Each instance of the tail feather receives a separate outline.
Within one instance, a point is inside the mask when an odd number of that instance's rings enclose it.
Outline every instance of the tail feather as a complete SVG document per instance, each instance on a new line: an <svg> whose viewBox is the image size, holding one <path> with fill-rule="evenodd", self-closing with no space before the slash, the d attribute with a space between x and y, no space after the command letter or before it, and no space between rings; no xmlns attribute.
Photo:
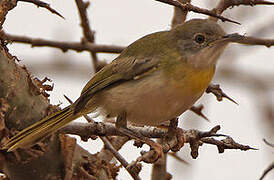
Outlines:
<svg viewBox="0 0 274 180"><path fill-rule="evenodd" d="M12 151L20 147L26 147L32 145L45 137L50 134L56 131L65 125L80 116L78 115L74 115L73 111L71 110L70 105L62 110L39 121L21 131L13 137L10 139L8 143L4 145L3 149L8 149L8 151Z"/></svg>

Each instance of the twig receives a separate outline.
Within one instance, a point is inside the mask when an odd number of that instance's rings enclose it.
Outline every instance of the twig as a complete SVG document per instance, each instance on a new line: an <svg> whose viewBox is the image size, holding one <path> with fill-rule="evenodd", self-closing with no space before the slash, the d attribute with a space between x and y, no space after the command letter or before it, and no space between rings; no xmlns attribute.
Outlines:
<svg viewBox="0 0 274 180"><path fill-rule="evenodd" d="M122 165L128 172L132 177L133 179L137 180L141 180L139 176L138 175L139 171L140 173L140 169L136 168L138 169L137 172L132 170L135 168L128 168L133 166L129 166L128 162L124 159L112 145L108 139L106 138L108 137L100 137L102 141L103 141L106 148L112 152L112 153L115 157Z"/></svg>
<svg viewBox="0 0 274 180"><path fill-rule="evenodd" d="M171 5L172 5L179 8L184 11L190 11L194 12L211 16L219 19L223 21L224 22L226 21L238 24L241 24L237 22L224 17L215 13L215 11L211 11L206 9L200 8L196 6L189 4L190 3L183 4L176 0L155 0L157 1Z"/></svg>
<svg viewBox="0 0 274 180"><path fill-rule="evenodd" d="M269 142L265 139L263 139L264 142L271 147L273 147L274 149L274 144L273 144Z"/></svg>
<svg viewBox="0 0 274 180"><path fill-rule="evenodd" d="M268 166L264 171L262 175L259 180L263 180L263 179L270 171L274 169L274 162Z"/></svg>
<svg viewBox="0 0 274 180"><path fill-rule="evenodd" d="M274 5L274 2L267 1L261 0L221 0L215 9L212 10L216 12L216 14L220 15L221 14L227 9L231 7L242 5L252 6L259 5Z"/></svg>
<svg viewBox="0 0 274 180"><path fill-rule="evenodd" d="M81 23L81 25L83 32L85 40L86 41L91 42L89 43L93 43L95 42L94 33L91 29L90 27L89 20L87 16L87 11L86 11L89 5L89 2L84 3L82 0L75 0L76 2L80 17ZM91 52L90 54L91 56L94 70L96 71L100 70L98 68L98 60L97 56L95 52Z"/></svg>
<svg viewBox="0 0 274 180"><path fill-rule="evenodd" d="M39 0L17 0L23 2L27 2L37 5L39 7L45 8L51 12L51 13L55 14L64 19L64 18L60 13L55 10L56 9L51 8L49 4L41 1Z"/></svg>
<svg viewBox="0 0 274 180"><path fill-rule="evenodd" d="M188 11L180 9L179 7L174 7L174 14L172 20L172 28L176 27L179 24L183 23L186 19L188 12ZM177 0L180 2L184 4L186 3L190 3L192 1L190 0Z"/></svg>
<svg viewBox="0 0 274 180"><path fill-rule="evenodd" d="M13 42L31 44L32 47L49 47L58 48L64 52L68 51L69 50L73 50L78 52L85 51L101 53L120 53L124 48L124 47L113 45L102 45L90 43L69 42L61 42L48 40L37 38L33 38L22 36L6 34L5 32L4 37L8 40Z"/></svg>

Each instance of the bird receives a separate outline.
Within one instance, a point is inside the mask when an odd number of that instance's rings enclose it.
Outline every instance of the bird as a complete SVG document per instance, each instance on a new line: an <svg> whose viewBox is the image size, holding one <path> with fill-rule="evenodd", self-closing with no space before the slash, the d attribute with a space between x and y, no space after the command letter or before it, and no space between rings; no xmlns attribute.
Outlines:
<svg viewBox="0 0 274 180"><path fill-rule="evenodd" d="M216 22L208 19L192 19L181 24L170 30L153 33L145 36L135 41L122 51L120 55L95 74L84 87L78 99L72 104L57 112L46 117L21 131L10 139L2 148L10 151L31 146L64 126L75 119L83 115L99 110L100 113L109 117L116 117L116 127L121 128L126 128L128 122L142 126L156 126L164 122L177 117L190 108L203 94L211 81L216 69L216 64L220 56L231 39Z"/></svg>

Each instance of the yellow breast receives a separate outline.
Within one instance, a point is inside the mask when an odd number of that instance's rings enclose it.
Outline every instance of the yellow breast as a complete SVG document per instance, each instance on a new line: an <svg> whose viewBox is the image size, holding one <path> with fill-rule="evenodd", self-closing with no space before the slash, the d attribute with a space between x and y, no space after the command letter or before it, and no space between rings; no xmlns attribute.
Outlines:
<svg viewBox="0 0 274 180"><path fill-rule="evenodd" d="M178 93L182 93L199 94L203 93L211 81L215 71L215 66L208 68L202 68L204 69L198 68L194 68L193 66L183 63L182 64L178 64L172 68L171 67L167 75L170 82L170 85L177 89Z"/></svg>

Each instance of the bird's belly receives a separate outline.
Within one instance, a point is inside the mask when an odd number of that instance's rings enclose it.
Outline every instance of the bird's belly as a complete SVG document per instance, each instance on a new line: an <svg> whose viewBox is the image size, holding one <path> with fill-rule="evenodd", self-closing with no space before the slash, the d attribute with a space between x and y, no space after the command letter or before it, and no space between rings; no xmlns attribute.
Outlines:
<svg viewBox="0 0 274 180"><path fill-rule="evenodd" d="M126 112L127 117L127 121L135 124L142 125L158 125L163 122L169 120L178 116L193 105L196 100L200 97L204 90L197 92L192 91L187 85L183 86L179 89L171 84L169 80L165 76L163 72L156 72L146 77L136 80L129 81L110 88L103 91L97 94L96 99L98 105L104 110L107 115L113 116L117 116L119 113ZM181 79L181 81L176 83L185 84L185 79Z"/></svg>

